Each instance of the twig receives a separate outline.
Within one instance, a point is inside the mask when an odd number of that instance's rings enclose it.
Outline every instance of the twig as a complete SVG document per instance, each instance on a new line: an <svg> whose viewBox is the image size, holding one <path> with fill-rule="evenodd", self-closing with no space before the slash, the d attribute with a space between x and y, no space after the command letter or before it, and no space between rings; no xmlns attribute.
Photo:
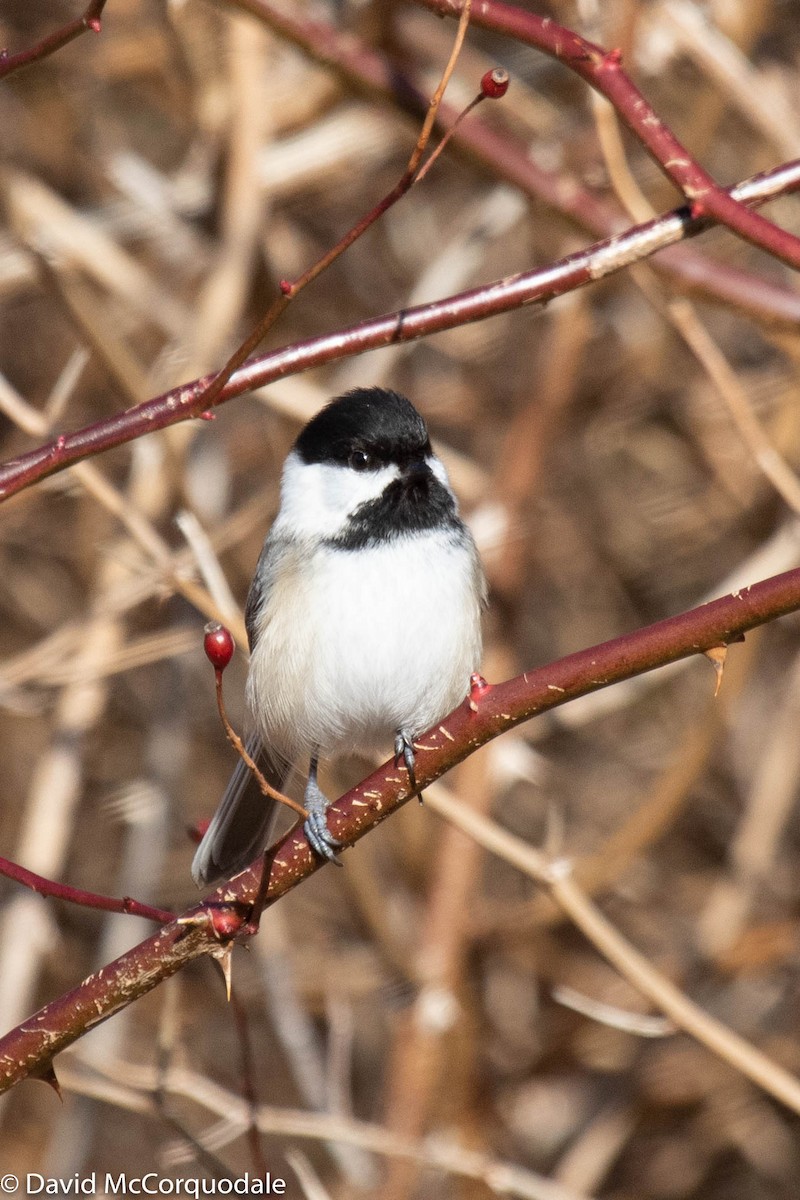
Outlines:
<svg viewBox="0 0 800 1200"><path fill-rule="evenodd" d="M5 50L0 51L0 80L13 72L24 68L51 55L73 40L90 30L95 33L101 33L101 16L108 0L90 0L83 14L46 37L29 49L12 54Z"/></svg>
<svg viewBox="0 0 800 1200"><path fill-rule="evenodd" d="M761 757L743 801L743 809L729 852L730 874L713 886L698 921L697 941L703 953L718 960L739 940L754 902L770 889L786 837L786 830L796 807L797 783L800 772L800 743L795 735L800 715L800 660L796 659L784 689L777 692L774 720L762 747Z"/></svg>
<svg viewBox="0 0 800 1200"><path fill-rule="evenodd" d="M557 985L551 989L551 995L554 1001L597 1022L619 1029L641 1038L663 1038L675 1033L678 1027L673 1021L662 1016L653 1016L629 1011L585 995L567 985Z"/></svg>
<svg viewBox="0 0 800 1200"><path fill-rule="evenodd" d="M84 788L87 740L100 722L108 697L108 686L102 679L102 665L119 650L123 639L123 620L108 609L106 598L130 574L113 550L98 561L87 603L87 618L75 658L76 674L59 692L53 716L50 741L39 755L26 797L14 857L47 879L61 878L74 828L75 812ZM25 893L17 893L4 909L0 937L0 1006L2 1026L20 1019L32 1001L35 983L43 964L38 960L43 942L40 931L50 927L49 909ZM20 928L25 930L24 938L19 937ZM128 494L133 495L131 478Z"/></svg>
<svg viewBox="0 0 800 1200"><path fill-rule="evenodd" d="M759 420L754 413L747 393L723 352L700 320L690 302L674 298L668 305L668 314L671 321L704 369L727 407L728 412L757 467L769 481L795 515L800 515L800 479L781 453L775 448Z"/></svg>
<svg viewBox="0 0 800 1200"><path fill-rule="evenodd" d="M458 1095L460 1071L449 1084L445 1084L449 1047L465 1026L466 965L469 959L470 943L466 915L470 912L475 879L481 877L482 847L455 828L446 828L437 843L435 866L420 926L412 970L418 992L414 1005L394 1023L395 1031L386 1071L385 1121L392 1132L414 1137L422 1136L435 1116L437 1099L446 1085L452 1111L463 1111L467 1098ZM476 757L461 765L456 775L456 786L464 802L485 815L490 809L493 798L485 757ZM392 1163L382 1186L382 1200L399 1200L416 1192L415 1164L403 1161ZM440 1014L439 1019L430 1019L433 1009ZM470 1071L463 1071L464 1079L471 1077Z"/></svg>
<svg viewBox="0 0 800 1200"><path fill-rule="evenodd" d="M724 93L726 101L736 107L744 120L773 144L781 155L792 158L800 145L800 125L793 109L767 72L756 70L738 45L711 21L708 14L687 0L669 0L660 6L652 18L678 35L681 50L694 60L697 64Z"/></svg>
<svg viewBox="0 0 800 1200"><path fill-rule="evenodd" d="M393 1134L380 1125L329 1114L261 1105L258 1111L258 1127L265 1135L335 1142L384 1156L408 1158L420 1166L483 1182L494 1194L529 1200L590 1200L583 1192L516 1165L440 1138L419 1142ZM148 1114L154 1111L152 1094L158 1082L152 1069L121 1065L116 1071L78 1070L70 1063L63 1071L64 1086L75 1093L134 1112ZM231 1141L246 1129L248 1117L247 1106L238 1096L195 1071L172 1066L164 1075L162 1086L171 1095L189 1100L229 1124Z"/></svg>
<svg viewBox="0 0 800 1200"><path fill-rule="evenodd" d="M230 1002L240 1048L240 1056L243 1098L248 1106L249 1116L247 1135L254 1173L266 1175L268 1169L261 1142L257 1121L258 1098L253 1050L248 1021L248 1014L235 993L231 994Z"/></svg>
<svg viewBox="0 0 800 1200"><path fill-rule="evenodd" d="M129 897L117 898L94 893L47 879L5 858L0 857L0 874L19 883L43 896L64 900L86 907L111 912L139 916L163 924L174 919L174 914L166 910L159 909Z"/></svg>
<svg viewBox="0 0 800 1200"><path fill-rule="evenodd" d="M434 302L374 318L329 334L294 344L248 362L231 377L215 403L220 404L250 390L292 374L381 347L414 340L529 305L544 302L608 276L708 228L708 221L681 209L596 244L543 269L516 275ZM81 460L123 444L145 434L202 415L205 391L213 375L176 387L154 399L48 443L0 466L0 501ZM731 193L744 203L756 204L800 189L800 159L736 186Z"/></svg>
<svg viewBox="0 0 800 1200"><path fill-rule="evenodd" d="M129 641L127 650L108 651L100 662L84 663L84 648L91 643L92 621L85 617L80 620L69 620L27 648L7 659L0 674L0 691L25 687L33 682L56 685L72 681L81 682L130 669L139 663L154 661L168 653L184 653L188 647L183 638L192 637L192 646L196 649L196 629L182 633L164 632ZM113 588L105 599L105 611L121 616L163 590L161 569L151 566L137 572L135 580L129 578ZM211 538L212 548L232 547L251 531L262 529L266 515L262 491L216 527ZM175 576L183 575L195 568L193 552L189 547L172 552ZM241 641L247 640L243 620L239 618L233 627L241 626ZM175 644L171 648L161 643L175 637Z"/></svg>
<svg viewBox="0 0 800 1200"><path fill-rule="evenodd" d="M152 522L132 499L123 493L91 462L75 463L74 475L88 494L124 527L133 540L154 563L163 574L163 580L180 593L203 615L217 620L222 615L238 632L242 622L238 612L222 612L214 596L183 572L176 570L173 552L158 532ZM45 436L51 432L51 422L20 396L0 374L0 411L27 433L37 437ZM197 557L196 546L187 538L193 551Z"/></svg>
<svg viewBox="0 0 800 1200"><path fill-rule="evenodd" d="M309 816L307 810L297 802L274 788L267 780L228 719L223 696L223 673L230 661L234 651L234 642L228 630L217 622L210 622L205 629L204 647L206 655L214 668L215 676L215 690L218 713L228 740L255 778L264 796L288 807L304 820Z"/></svg>
<svg viewBox="0 0 800 1200"><path fill-rule="evenodd" d="M270 785L249 753L241 739L231 725L227 717L222 696L221 676L217 674L215 682L218 709L227 738L255 777L262 792L266 796L288 807L304 820L308 817L308 812L302 805L277 790Z"/></svg>

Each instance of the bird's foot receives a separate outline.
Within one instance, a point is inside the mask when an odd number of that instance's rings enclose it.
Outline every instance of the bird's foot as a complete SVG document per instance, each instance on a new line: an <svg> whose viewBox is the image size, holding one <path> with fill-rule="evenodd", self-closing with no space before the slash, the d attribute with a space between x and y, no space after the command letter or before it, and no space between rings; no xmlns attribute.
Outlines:
<svg viewBox="0 0 800 1200"><path fill-rule="evenodd" d="M315 779L309 778L304 800L308 815L303 826L304 832L311 847L318 856L337 865L342 865L337 857L337 850L341 848L342 842L331 833L327 825L327 813L329 802L317 784Z"/></svg>
<svg viewBox="0 0 800 1200"><path fill-rule="evenodd" d="M417 792L417 784L415 770L416 755L412 738L405 731L401 730L396 733L394 746L395 754L395 765L399 765L401 758L408 773L412 792ZM423 803L423 794L419 792L419 802Z"/></svg>

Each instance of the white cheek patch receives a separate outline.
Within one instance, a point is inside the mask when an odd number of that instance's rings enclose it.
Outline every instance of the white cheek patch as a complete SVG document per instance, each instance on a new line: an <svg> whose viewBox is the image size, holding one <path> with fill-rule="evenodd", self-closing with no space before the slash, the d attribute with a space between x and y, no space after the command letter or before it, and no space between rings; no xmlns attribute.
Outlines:
<svg viewBox="0 0 800 1200"><path fill-rule="evenodd" d="M274 531L284 536L322 538L333 537L340 533L347 519L361 504L378 498L389 483L399 476L397 465L389 465L378 470L358 472L348 467L319 463L305 464L295 450L286 459L282 477L280 510L273 527Z"/></svg>
<svg viewBox="0 0 800 1200"><path fill-rule="evenodd" d="M430 469L439 482L443 484L448 490L451 490L449 478L445 467L441 460L435 455L431 453L425 460Z"/></svg>

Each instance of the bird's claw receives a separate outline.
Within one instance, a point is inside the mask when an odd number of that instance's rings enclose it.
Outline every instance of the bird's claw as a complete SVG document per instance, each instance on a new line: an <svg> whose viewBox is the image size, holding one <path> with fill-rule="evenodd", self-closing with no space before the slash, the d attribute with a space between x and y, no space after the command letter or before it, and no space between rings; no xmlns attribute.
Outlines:
<svg viewBox="0 0 800 1200"><path fill-rule="evenodd" d="M320 793L319 797L314 796L306 797L306 806L309 814L303 826L305 835L313 851L321 858L341 866L341 862L337 857L337 851L344 844L329 831L327 824L327 813L328 803Z"/></svg>
<svg viewBox="0 0 800 1200"><path fill-rule="evenodd" d="M397 733L395 740L395 765L399 765L401 758L405 766L408 774L412 792L418 792L415 770L416 756L412 738L402 730ZM419 799L421 804L423 798L420 792Z"/></svg>

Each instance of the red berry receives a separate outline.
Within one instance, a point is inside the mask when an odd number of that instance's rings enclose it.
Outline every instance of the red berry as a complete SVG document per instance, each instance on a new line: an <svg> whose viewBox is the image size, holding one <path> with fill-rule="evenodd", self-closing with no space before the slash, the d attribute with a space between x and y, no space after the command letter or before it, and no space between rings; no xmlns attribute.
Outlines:
<svg viewBox="0 0 800 1200"><path fill-rule="evenodd" d="M210 622L205 626L204 649L207 657L215 670L220 672L224 670L230 662L234 652L235 646L234 640L229 630L217 622Z"/></svg>
<svg viewBox="0 0 800 1200"><path fill-rule="evenodd" d="M485 98L498 99L503 97L508 90L509 82L509 74L505 69L497 67L484 74L481 80L481 93Z"/></svg>

